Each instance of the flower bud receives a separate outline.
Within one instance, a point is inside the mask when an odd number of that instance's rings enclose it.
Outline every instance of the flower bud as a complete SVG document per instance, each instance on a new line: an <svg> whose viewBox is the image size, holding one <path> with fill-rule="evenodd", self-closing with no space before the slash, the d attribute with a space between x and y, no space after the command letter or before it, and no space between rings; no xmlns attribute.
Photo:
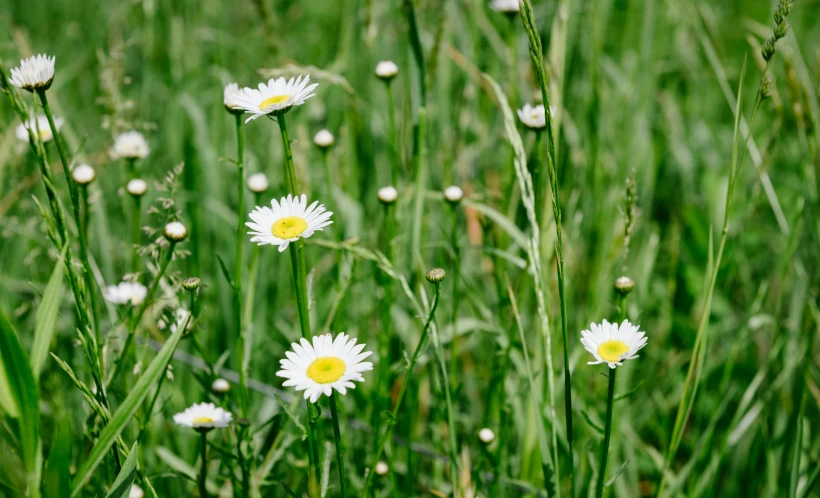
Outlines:
<svg viewBox="0 0 820 498"><path fill-rule="evenodd" d="M451 204L457 204L463 199L464 193L462 189L455 185L447 187L444 191L444 197L447 202Z"/></svg>
<svg viewBox="0 0 820 498"><path fill-rule="evenodd" d="M82 164L72 169L72 178L79 184L84 186L90 184L96 178L96 174L94 168L87 164Z"/></svg>
<svg viewBox="0 0 820 498"><path fill-rule="evenodd" d="M394 203L397 199L398 193L396 188L392 186L386 186L379 189L377 194L379 201L385 204L390 204Z"/></svg>
<svg viewBox="0 0 820 498"><path fill-rule="evenodd" d="M186 239L188 235L188 231L184 224L180 222L176 221L175 222L171 222L165 225L163 229L163 236L171 242L180 242Z"/></svg>
<svg viewBox="0 0 820 498"><path fill-rule="evenodd" d="M495 434L493 430L485 427L481 429L478 433L478 437L481 442L485 444L489 444L493 442L495 438Z"/></svg>
<svg viewBox="0 0 820 498"><path fill-rule="evenodd" d="M386 82L391 81L397 74L399 70L398 66L392 61L386 60L388 61L380 61L377 65L375 71L376 76Z"/></svg>
<svg viewBox="0 0 820 498"><path fill-rule="evenodd" d="M211 387L212 391L218 394L223 394L227 393L230 389L230 383L226 379L222 378L216 378L213 382Z"/></svg>
<svg viewBox="0 0 820 498"><path fill-rule="evenodd" d="M426 278L429 282L434 283L440 283L444 279L446 274L445 270L439 268L435 268L426 273Z"/></svg>
<svg viewBox="0 0 820 498"><path fill-rule="evenodd" d="M145 194L147 190L148 186L146 181L141 179L132 179L127 183L126 189L130 195L135 197L139 197Z"/></svg>
<svg viewBox="0 0 820 498"><path fill-rule="evenodd" d="M387 475L389 468L386 462L382 461L378 461L376 465L374 470L377 475L382 476Z"/></svg>
<svg viewBox="0 0 820 498"><path fill-rule="evenodd" d="M628 295L633 289L635 284L633 280L626 276L621 276L616 279L614 286L616 291L623 296Z"/></svg>
<svg viewBox="0 0 820 498"><path fill-rule="evenodd" d="M335 138L331 132L326 129L322 129L315 134L313 141L316 146L322 149L327 149L331 147L335 142Z"/></svg>
<svg viewBox="0 0 820 498"><path fill-rule="evenodd" d="M264 193L269 187L269 182L266 175L263 173L256 173L249 176L247 180L247 185L249 190L255 193Z"/></svg>
<svg viewBox="0 0 820 498"><path fill-rule="evenodd" d="M196 277L190 277L183 280L182 285L183 289L190 291L196 290L200 287L201 283L200 279Z"/></svg>

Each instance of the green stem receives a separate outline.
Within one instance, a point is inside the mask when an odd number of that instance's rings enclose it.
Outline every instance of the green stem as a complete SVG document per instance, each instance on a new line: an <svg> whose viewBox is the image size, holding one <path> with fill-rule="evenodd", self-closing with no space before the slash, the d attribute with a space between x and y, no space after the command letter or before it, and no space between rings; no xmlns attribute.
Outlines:
<svg viewBox="0 0 820 498"><path fill-rule="evenodd" d="M244 161L244 142L243 123L241 114L235 114L235 121L237 141L237 189L238 193L237 210L237 224L235 244L236 248L235 257L233 293L234 297L235 326L238 340L239 378L240 383L239 396L240 413L247 418L247 411L248 397L246 372L243 367L245 352L245 333L243 329L242 288L243 252L245 208L244 204L245 188ZM247 482L242 484L247 487Z"/></svg>
<svg viewBox="0 0 820 498"><path fill-rule="evenodd" d="M452 211L451 245L454 253L452 301L451 320L451 332L452 334L450 346L450 380L452 389L456 389L458 385L456 377L458 370L458 344L457 323L459 303L459 286L461 262L461 253L458 241L458 213L454 205Z"/></svg>
<svg viewBox="0 0 820 498"><path fill-rule="evenodd" d="M279 125L284 148L286 157L286 180L288 185L289 193L295 196L297 195L297 190L296 177L290 141L287 129L285 115L281 114L277 118Z"/></svg>
<svg viewBox="0 0 820 498"><path fill-rule="evenodd" d="M207 473L207 430L200 430L201 438L201 468L198 480L198 485L200 498L207 498L208 494L206 485Z"/></svg>
<svg viewBox="0 0 820 498"><path fill-rule="evenodd" d="M133 200L132 205L132 242L133 246L132 251L132 270L135 274L139 271L140 265L140 260L138 250L140 244L141 234L140 226L141 222L141 196L132 196Z"/></svg>
<svg viewBox="0 0 820 498"><path fill-rule="evenodd" d="M341 494L342 498L347 498L347 477L344 462L344 446L342 441L337 409L336 397L336 393L334 389L329 397L330 401L330 407L333 425L335 442L337 457L337 463L339 474Z"/></svg>
<svg viewBox="0 0 820 498"><path fill-rule="evenodd" d="M390 81L385 82L388 103L389 123L389 129L392 153L391 174L392 185L397 188L399 184L400 154L397 132L395 110L394 100Z"/></svg>
<svg viewBox="0 0 820 498"><path fill-rule="evenodd" d="M439 303L440 293L440 282L435 283L435 294L432 303L430 312L423 328L421 334L418 344L410 361L405 369L405 376L394 406L390 414L390 419L384 433L380 436L377 446L376 452L372 461L365 483L363 487L362 496L366 496L369 488L372 482L375 467L379 460L386 442L392 433L404 396L411 379L411 375L426 342L434 315Z"/></svg>
<svg viewBox="0 0 820 498"><path fill-rule="evenodd" d="M392 335L392 323L391 310L394 300L392 282L392 278L383 272L379 272L379 278L382 289L382 300L380 308L380 331L376 335L378 343L378 354L377 379L380 387L373 392L376 402L375 407L372 413L372 423L375 435L381 432L381 413L389 407L390 365L390 343ZM395 220L393 203L384 204L384 229L382 242L382 251L389 262L393 264L392 242L395 236Z"/></svg>
<svg viewBox="0 0 820 498"><path fill-rule="evenodd" d="M603 494L603 490L604 486L608 452L610 442L612 421L612 416L614 405L614 397L615 383L617 368L610 369L609 376L606 417L604 438L599 467L598 480L596 488L596 498L601 498Z"/></svg>
<svg viewBox="0 0 820 498"><path fill-rule="evenodd" d="M410 248L411 252L409 260L411 268L416 257L420 257L421 240L424 212L424 193L427 181L425 133L426 131L426 110L423 106L418 109L418 124L416 132L415 168L416 182L414 213L412 227L412 238Z"/></svg>

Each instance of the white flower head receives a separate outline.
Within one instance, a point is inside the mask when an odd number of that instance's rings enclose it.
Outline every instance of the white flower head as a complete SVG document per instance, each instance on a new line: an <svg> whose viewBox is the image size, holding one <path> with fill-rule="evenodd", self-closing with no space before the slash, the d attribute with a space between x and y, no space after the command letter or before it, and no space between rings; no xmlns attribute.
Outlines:
<svg viewBox="0 0 820 498"><path fill-rule="evenodd" d="M398 192L396 188L392 186L386 186L379 189L377 193L378 198L382 203L387 204L391 204L396 201L398 196Z"/></svg>
<svg viewBox="0 0 820 498"><path fill-rule="evenodd" d="M448 187L444 191L444 196L445 200L453 204L460 202L464 195L463 190L459 186L453 185Z"/></svg>
<svg viewBox="0 0 820 498"><path fill-rule="evenodd" d="M147 288L140 283L123 281L120 284L106 287L103 291L103 295L106 301L119 305L128 304L135 306L141 305L147 294Z"/></svg>
<svg viewBox="0 0 820 498"><path fill-rule="evenodd" d="M11 69L11 73L9 81L12 85L32 92L35 91L46 90L50 87L53 81L55 70L55 56L50 57L44 54L40 54L20 61L20 67Z"/></svg>
<svg viewBox="0 0 820 498"><path fill-rule="evenodd" d="M96 173L93 167L87 164L82 164L77 166L72 170L71 174L74 181L81 185L87 185L94 181L96 177Z"/></svg>
<svg viewBox="0 0 820 498"><path fill-rule="evenodd" d="M603 320L602 324L591 323L591 330L583 330L581 341L587 351L595 357L596 361L587 363L591 365L605 363L612 369L622 365L623 361L637 358L636 353L645 346L647 339L644 332L639 331L640 327L632 324L626 319L620 325Z"/></svg>
<svg viewBox="0 0 820 498"><path fill-rule="evenodd" d="M231 385L230 385L229 381L223 378L218 378L213 381L211 388L215 393L222 394L227 393L230 389Z"/></svg>
<svg viewBox="0 0 820 498"><path fill-rule="evenodd" d="M374 364L364 361L372 352L363 352L364 344L356 345L356 339L349 340L349 336L344 333L339 333L334 340L330 333L312 337L312 343L303 337L298 344L292 343L292 351L286 351L287 359L280 360L281 368L275 375L288 379L282 385L292 386L298 391L304 391L304 398L315 403L322 394L330 396L334 389L344 396L348 390L355 387L353 381L364 382L362 372L372 370Z"/></svg>
<svg viewBox="0 0 820 498"><path fill-rule="evenodd" d="M374 469L376 474L380 476L383 476L387 474L389 470L389 467L387 463L383 461L378 461Z"/></svg>
<svg viewBox="0 0 820 498"><path fill-rule="evenodd" d="M201 403L193 405L182 412L174 415L174 422L180 426L208 430L214 428L223 428L228 426L232 421L232 414L224 409L216 406L212 403Z"/></svg>
<svg viewBox="0 0 820 498"><path fill-rule="evenodd" d="M137 197L144 195L146 193L148 186L146 181L142 179L132 179L127 183L126 188L127 192L131 195Z"/></svg>
<svg viewBox="0 0 820 498"><path fill-rule="evenodd" d="M132 484L131 488L129 492L128 498L143 498L144 496L144 492L142 488L136 484Z"/></svg>
<svg viewBox="0 0 820 498"><path fill-rule="evenodd" d="M241 114L244 111L240 108L238 98L244 93L239 87L237 83L230 83L224 87L223 94L223 104L228 112Z"/></svg>
<svg viewBox="0 0 820 498"><path fill-rule="evenodd" d="M165 238L172 242L180 242L184 240L188 235L188 231L184 224L178 221L174 221L169 223L164 226L163 230L163 234Z"/></svg>
<svg viewBox="0 0 820 498"><path fill-rule="evenodd" d="M116 137L113 149L113 154L116 158L125 159L143 159L149 154L150 149L145 138L140 132L134 130L122 133Z"/></svg>
<svg viewBox="0 0 820 498"><path fill-rule="evenodd" d="M29 141L29 130L32 130L36 138L38 138L44 143L51 141L54 137L47 118L45 115L40 115L35 118L28 119L28 121L17 126L16 131L16 137L21 140L27 142ZM57 130L60 130L64 121L62 118L54 118L54 123Z"/></svg>
<svg viewBox="0 0 820 498"><path fill-rule="evenodd" d="M519 4L519 0L492 0L490 7L492 10L510 15L513 15L519 12L520 8Z"/></svg>
<svg viewBox="0 0 820 498"><path fill-rule="evenodd" d="M377 64L375 71L376 76L381 79L386 81L390 81L398 74L399 68L394 62L389 60L381 61Z"/></svg>
<svg viewBox="0 0 820 498"><path fill-rule="evenodd" d="M301 238L308 238L316 232L333 223L330 219L332 212L326 211L324 206L315 201L307 207L307 198L304 194L299 197L290 196L281 198L279 202L274 198L271 202L271 207L258 207L248 215L252 221L245 224L253 230L247 234L252 235L251 241L256 242L260 245L277 245L280 253L285 250L290 242L294 242Z"/></svg>
<svg viewBox="0 0 820 498"><path fill-rule="evenodd" d="M528 102L522 108L517 110L519 118L524 125L529 128L535 130L540 130L546 128L546 118L544 104L539 104L535 106L531 106Z"/></svg>
<svg viewBox="0 0 820 498"><path fill-rule="evenodd" d="M325 149L331 147L335 142L335 138L331 132L326 129L322 129L315 134L313 141L316 146Z"/></svg>
<svg viewBox="0 0 820 498"><path fill-rule="evenodd" d="M266 191L269 187L269 181L267 177L264 173L256 173L248 176L247 183L248 189L255 193L262 193Z"/></svg>
<svg viewBox="0 0 820 498"><path fill-rule="evenodd" d="M478 433L478 437L481 442L485 444L489 444L493 442L495 438L495 434L493 430L485 427L481 429Z"/></svg>
<svg viewBox="0 0 820 498"><path fill-rule="evenodd" d="M309 98L315 95L312 91L317 87L317 83L309 84L310 76L300 76L286 80L283 76L277 79L271 78L267 84L259 83L258 89L246 88L236 98L236 108L243 110L247 113L253 114L246 122L253 120L261 116L270 114L281 115L288 111L292 106L301 105Z"/></svg>

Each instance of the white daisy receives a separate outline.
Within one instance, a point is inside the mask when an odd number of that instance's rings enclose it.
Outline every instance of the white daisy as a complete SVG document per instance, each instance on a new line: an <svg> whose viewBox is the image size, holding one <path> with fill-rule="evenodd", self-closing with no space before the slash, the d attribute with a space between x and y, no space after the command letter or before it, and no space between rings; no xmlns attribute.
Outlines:
<svg viewBox="0 0 820 498"><path fill-rule="evenodd" d="M546 127L546 118L544 104L539 104L535 106L531 106L528 102L522 108L517 110L519 118L524 125L529 128L535 130L539 130Z"/></svg>
<svg viewBox="0 0 820 498"><path fill-rule="evenodd" d="M320 230L333 223L330 219L332 212L326 211L324 206L315 201L308 207L306 195L299 197L292 196L284 197L278 202L274 198L271 202L271 207L258 207L248 215L252 221L245 224L254 231L248 232L252 236L251 241L256 242L260 245L279 245L279 252L283 252L288 246L290 242L294 242L301 238L309 238L315 231Z"/></svg>
<svg viewBox="0 0 820 498"><path fill-rule="evenodd" d="M87 185L95 179L96 175L94 168L87 164L80 164L73 169L71 173L74 180L79 184L83 185Z"/></svg>
<svg viewBox="0 0 820 498"><path fill-rule="evenodd" d="M225 428L232 422L232 414L224 409L217 407L212 403L201 403L193 405L182 412L174 415L174 422L180 426L198 429Z"/></svg>
<svg viewBox="0 0 820 498"><path fill-rule="evenodd" d="M103 291L103 295L106 301L119 305L128 304L135 306L140 305L144 300L147 294L147 288L140 283L123 281L120 284L106 287Z"/></svg>
<svg viewBox="0 0 820 498"><path fill-rule="evenodd" d="M590 365L605 363L613 370L616 366L621 366L623 361L637 358L636 353L645 346L647 339L644 332L639 331L639 326L631 324L628 320L624 320L620 325L603 320L602 324L591 323L591 330L583 330L581 341L585 348L595 357L596 361L589 362Z"/></svg>
<svg viewBox="0 0 820 498"><path fill-rule="evenodd" d="M227 111L234 113L238 111L241 113L241 109L237 109L239 108L238 98L243 94L237 83L230 83L224 87L223 94L223 103Z"/></svg>
<svg viewBox="0 0 820 498"><path fill-rule="evenodd" d="M389 81L393 79L397 74L399 70L398 66L392 61L388 60L384 61L380 61L377 65L375 71L376 76L382 80Z"/></svg>
<svg viewBox="0 0 820 498"><path fill-rule="evenodd" d="M25 89L29 91L42 90L47 90L51 85L53 81L55 70L55 56L50 57L44 54L40 54L20 61L20 67L11 69L11 75L8 81L14 86Z"/></svg>
<svg viewBox="0 0 820 498"><path fill-rule="evenodd" d="M264 115L271 114L278 115L288 111L293 105L301 105L309 98L316 94L310 93L319 85L315 83L308 85L310 79L309 75L304 77L300 76L286 81L283 76L277 79L271 78L267 84L259 83L258 89L244 88L243 92L236 97L236 108L254 114L246 122L253 120Z"/></svg>
<svg viewBox="0 0 820 498"><path fill-rule="evenodd" d="M143 159L149 154L150 149L146 140L140 132L134 130L122 133L115 138L113 153L116 158L137 159Z"/></svg>
<svg viewBox="0 0 820 498"><path fill-rule="evenodd" d="M282 368L276 375L288 379L282 385L292 386L298 391L305 391L304 397L315 403L322 394L331 396L333 388L344 396L348 390L355 387L353 381L364 382L362 372L372 370L373 366L372 362L363 362L372 352L363 352L364 344L356 345L356 339L348 340L349 336L340 332L335 339L329 333L313 337L312 344L306 339L302 337L300 344L292 343L292 351L286 351L287 359L279 360Z"/></svg>
<svg viewBox="0 0 820 498"><path fill-rule="evenodd" d="M495 11L507 14L514 14L519 12L520 8L519 4L519 0L491 0L490 8Z"/></svg>
<svg viewBox="0 0 820 498"><path fill-rule="evenodd" d="M47 118L45 115L40 115L35 118L28 119L28 121L17 126L16 131L17 138L28 143L29 139L29 135L28 130L32 130L37 138L38 136L43 143L51 141L54 137ZM57 130L59 131L63 124L63 118L54 118L54 123Z"/></svg>

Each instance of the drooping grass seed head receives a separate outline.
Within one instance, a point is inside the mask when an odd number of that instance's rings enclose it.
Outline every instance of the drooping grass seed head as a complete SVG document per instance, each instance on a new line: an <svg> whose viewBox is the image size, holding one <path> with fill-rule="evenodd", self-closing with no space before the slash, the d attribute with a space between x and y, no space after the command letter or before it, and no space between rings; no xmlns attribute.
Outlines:
<svg viewBox="0 0 820 498"><path fill-rule="evenodd" d="M124 281L119 284L107 287L102 291L104 299L111 303L119 305L128 304L135 306L141 305L147 295L147 288L140 283Z"/></svg>
<svg viewBox="0 0 820 498"><path fill-rule="evenodd" d="M495 434L493 430L485 427L481 429L478 433L478 437L480 441L486 445L491 444L495 438Z"/></svg>
<svg viewBox="0 0 820 498"><path fill-rule="evenodd" d="M127 183L126 188L127 192L131 195L135 197L140 197L144 195L147 191L148 186L146 181L141 179L132 179Z"/></svg>
<svg viewBox="0 0 820 498"><path fill-rule="evenodd" d="M16 131L16 137L22 141L29 142L29 131L30 129L37 138L44 143L51 141L54 137L52 130L49 124L48 119L45 115L40 115L35 118L28 119L28 121L17 126ZM54 122L55 128L59 131L62 127L64 122L63 118L54 118Z"/></svg>
<svg viewBox="0 0 820 498"><path fill-rule="evenodd" d="M333 146L335 142L335 137L330 131L326 129L322 129L316 133L313 139L314 144L321 149L327 149Z"/></svg>
<svg viewBox="0 0 820 498"><path fill-rule="evenodd" d="M392 186L386 186L379 189L377 193L378 198L381 203L388 205L393 204L397 200L398 192L396 188Z"/></svg>
<svg viewBox="0 0 820 498"><path fill-rule="evenodd" d="M72 169L72 177L74 181L81 185L85 186L93 182L96 177L96 173L93 167L87 164L82 164Z"/></svg>
<svg viewBox="0 0 820 498"><path fill-rule="evenodd" d="M255 242L261 245L275 245L279 247L279 252L283 252L288 246L292 242L309 237L333 223L330 218L333 213L326 210L324 206L315 201L307 207L307 198L304 194L300 196L289 195L278 201L274 198L271 202L271 207L258 207L248 215L252 221L245 224L252 230L247 234L252 235L251 242Z"/></svg>
<svg viewBox="0 0 820 498"><path fill-rule="evenodd" d="M528 103L526 103L522 108L517 110L518 117L522 123L528 128L535 131L539 131L546 128L546 116L544 104L540 104L533 106Z"/></svg>
<svg viewBox="0 0 820 498"><path fill-rule="evenodd" d="M223 104L226 110L230 113L240 115L244 113L244 110L240 108L240 106L238 98L242 95L243 91L239 87L237 83L230 83L223 88Z"/></svg>
<svg viewBox="0 0 820 498"><path fill-rule="evenodd" d="M462 189L459 186L453 185L446 188L443 194L446 201L452 205L456 205L463 199L464 193Z"/></svg>
<svg viewBox="0 0 820 498"><path fill-rule="evenodd" d="M184 224L178 221L174 221L169 223L164 226L163 230L163 234L165 238L169 241L174 243L183 241L188 235L188 231Z"/></svg>
<svg viewBox="0 0 820 498"><path fill-rule="evenodd" d="M196 277L188 277L182 281L182 288L188 291L192 291L196 290L200 287L201 283L200 279Z"/></svg>
<svg viewBox="0 0 820 498"><path fill-rule="evenodd" d="M256 173L249 176L247 180L247 186L249 190L257 194L261 194L268 190L269 186L269 182L267 176L263 173Z"/></svg>
<svg viewBox="0 0 820 498"><path fill-rule="evenodd" d="M439 283L445 279L446 273L444 269L438 268L434 268L426 273L426 278L429 282L434 283Z"/></svg>
<svg viewBox="0 0 820 498"><path fill-rule="evenodd" d="M383 476L387 475L389 471L389 467L387 463L383 461L378 461L376 465L374 470L376 474L376 475Z"/></svg>
<svg viewBox="0 0 820 498"><path fill-rule="evenodd" d="M199 403L193 405L182 412L174 415L174 422L178 425L185 427L193 428L199 431L208 431L214 428L223 428L228 426L232 421L232 414L224 409L216 406L212 403Z"/></svg>
<svg viewBox="0 0 820 498"><path fill-rule="evenodd" d="M378 63L375 69L375 73L378 78L388 83L397 76L399 69L397 65L393 61L385 60Z"/></svg>
<svg viewBox="0 0 820 498"><path fill-rule="evenodd" d="M351 339L344 333L339 333L334 340L330 333L312 337L312 342L302 337L299 343L292 343L292 350L286 352L287 358L280 360L281 369L275 375L287 379L282 385L294 387L298 391L304 391L304 397L314 404L322 394L330 396L335 389L342 396L355 387L354 381L364 382L363 372L372 370L373 363L362 361L373 353L363 351L365 344L356 344L356 339Z"/></svg>
<svg viewBox="0 0 820 498"><path fill-rule="evenodd" d="M144 159L151 151L145 138L140 132L132 130L120 134L115 138L115 142L113 148L113 157L121 159Z"/></svg>
<svg viewBox="0 0 820 498"><path fill-rule="evenodd" d="M218 378L213 381L211 388L212 391L217 394L223 394L227 393L230 389L231 385L226 379L222 378Z"/></svg>
<svg viewBox="0 0 820 498"><path fill-rule="evenodd" d="M261 116L268 115L278 116L287 112L294 106L302 105L306 100L315 95L313 91L318 85L317 83L309 84L310 76L300 76L287 80L283 77L276 79L272 78L266 83L260 83L257 90L246 87L236 98L236 108L253 115L245 121L247 122L256 119Z"/></svg>
<svg viewBox="0 0 820 498"><path fill-rule="evenodd" d="M13 85L31 92L48 90L53 82L55 70L55 56L50 57L44 54L40 54L20 61L20 66L11 70L9 82Z"/></svg>
<svg viewBox="0 0 820 498"><path fill-rule="evenodd" d="M632 324L626 319L620 324L604 321L600 324L591 323L591 330L583 330L581 341L587 351L594 356L595 360L587 363L591 365L605 363L612 369L622 365L624 361L634 359L638 357L636 353L646 345L647 339L644 332L639 331L640 327Z"/></svg>
<svg viewBox="0 0 820 498"><path fill-rule="evenodd" d="M621 276L616 279L614 286L616 292L622 296L627 296L633 289L635 285L634 281L630 278L626 276Z"/></svg>

